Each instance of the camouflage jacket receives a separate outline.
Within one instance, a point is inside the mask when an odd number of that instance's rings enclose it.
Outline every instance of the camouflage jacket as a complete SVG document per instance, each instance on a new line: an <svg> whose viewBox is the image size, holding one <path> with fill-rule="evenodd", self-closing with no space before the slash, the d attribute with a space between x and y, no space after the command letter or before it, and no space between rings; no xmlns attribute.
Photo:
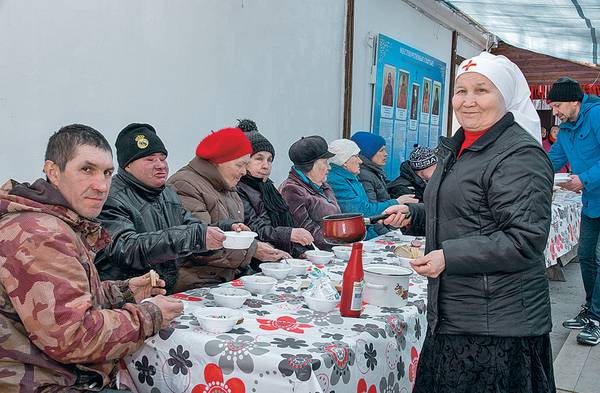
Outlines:
<svg viewBox="0 0 600 393"><path fill-rule="evenodd" d="M58 191L44 180L38 180L31 186L10 181L0 188L0 392L77 392L88 390L91 382L96 382L95 391L110 383L116 372L119 359L139 348L146 338L157 333L162 321L160 310L152 303L136 304L126 281L107 281L101 282L94 264L95 253L111 240L96 222L83 218L70 209ZM24 190L29 199L14 190Z"/></svg>

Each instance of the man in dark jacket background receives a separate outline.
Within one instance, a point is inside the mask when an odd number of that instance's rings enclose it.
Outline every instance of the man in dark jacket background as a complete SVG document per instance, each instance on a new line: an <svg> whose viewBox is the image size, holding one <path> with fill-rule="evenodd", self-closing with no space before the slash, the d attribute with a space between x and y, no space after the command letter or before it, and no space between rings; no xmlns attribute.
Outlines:
<svg viewBox="0 0 600 393"><path fill-rule="evenodd" d="M222 248L225 237L217 228L207 226L195 218L183 208L176 193L165 185L168 176L167 151L152 125L133 123L124 128L117 137L116 146L119 169L113 180L108 198L101 213L98 218L111 237L113 242L96 256L95 263L103 279L125 279L143 274L154 268L165 281L167 293L171 293L177 280L178 265L184 258ZM224 229L229 229L233 223L223 223Z"/></svg>
<svg viewBox="0 0 600 393"><path fill-rule="evenodd" d="M427 182L431 177L436 167L437 159L433 150L427 147L423 147L415 146L415 148L411 153L408 160L402 163L400 169L400 175L394 180L388 184L388 192L392 198L397 198L403 195L412 194L419 202L423 202L423 195Z"/></svg>

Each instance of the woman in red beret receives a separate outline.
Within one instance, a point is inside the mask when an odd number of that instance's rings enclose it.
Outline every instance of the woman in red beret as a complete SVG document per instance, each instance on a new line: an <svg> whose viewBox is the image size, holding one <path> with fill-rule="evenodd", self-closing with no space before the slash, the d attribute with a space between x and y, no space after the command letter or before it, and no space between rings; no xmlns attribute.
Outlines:
<svg viewBox="0 0 600 393"><path fill-rule="evenodd" d="M186 165L169 178L167 183L176 191L184 207L191 212L193 216L210 225L217 225L221 227L228 224L245 222L243 204L236 191L236 187L241 177L245 175L252 148L250 141L239 128L226 128L210 134L198 144L195 157ZM202 286L229 281L249 272L248 265L253 257L263 261L275 261L290 256L286 253L276 249L266 243L256 242L247 250L235 250L223 249L203 258L202 264L190 262L180 268L178 282L183 287ZM244 230L249 230L244 224L238 224Z"/></svg>

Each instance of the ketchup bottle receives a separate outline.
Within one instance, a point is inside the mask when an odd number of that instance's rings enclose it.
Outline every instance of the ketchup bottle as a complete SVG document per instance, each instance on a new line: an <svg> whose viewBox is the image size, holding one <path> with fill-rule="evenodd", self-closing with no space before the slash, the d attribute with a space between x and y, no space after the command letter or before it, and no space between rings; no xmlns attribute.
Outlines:
<svg viewBox="0 0 600 393"><path fill-rule="evenodd" d="M356 318L360 317L362 309L363 274L362 255L363 244L360 241L353 244L350 258L343 275L342 294L340 308L340 314L345 317L352 317Z"/></svg>

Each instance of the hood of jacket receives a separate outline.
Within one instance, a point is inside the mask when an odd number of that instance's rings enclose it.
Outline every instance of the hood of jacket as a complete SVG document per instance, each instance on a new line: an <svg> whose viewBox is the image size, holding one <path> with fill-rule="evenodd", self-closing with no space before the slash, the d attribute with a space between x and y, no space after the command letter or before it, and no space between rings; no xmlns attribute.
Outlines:
<svg viewBox="0 0 600 393"><path fill-rule="evenodd" d="M359 155L360 159L362 160L361 169L364 167L373 172L384 179L385 179L385 173L383 167L374 163L371 159L362 155Z"/></svg>
<svg viewBox="0 0 600 393"><path fill-rule="evenodd" d="M214 164L209 161L195 157L188 164L191 168L201 176L208 180L215 189L219 192L235 191L235 187L230 187L227 183Z"/></svg>
<svg viewBox="0 0 600 393"><path fill-rule="evenodd" d="M424 180L419 176L416 173L410 166L408 161L405 161L401 164L400 169L400 177L404 178L410 181L411 183L416 184L422 187L423 188L425 188L426 184Z"/></svg>
<svg viewBox="0 0 600 393"><path fill-rule="evenodd" d="M30 212L48 214L57 217L66 223L76 232L82 234L87 246L95 251L100 250L110 243L110 237L107 232L103 230L99 222L81 216L71 209L69 205L60 192L52 185L44 179L38 179L33 184L25 183L20 183L12 179L3 184L0 190L0 219L4 216L10 214Z"/></svg>
<svg viewBox="0 0 600 393"><path fill-rule="evenodd" d="M574 122L565 122L560 124L560 129L570 131L574 129L578 129L585 120L587 114L590 110L596 106L600 105L600 97L592 95L585 94L583 99L581 105L580 111L577 118Z"/></svg>
<svg viewBox="0 0 600 393"><path fill-rule="evenodd" d="M345 168L341 166L335 164L331 164L331 168L329 172L328 176L338 176L346 179L358 181L358 177L354 174L349 171Z"/></svg>

